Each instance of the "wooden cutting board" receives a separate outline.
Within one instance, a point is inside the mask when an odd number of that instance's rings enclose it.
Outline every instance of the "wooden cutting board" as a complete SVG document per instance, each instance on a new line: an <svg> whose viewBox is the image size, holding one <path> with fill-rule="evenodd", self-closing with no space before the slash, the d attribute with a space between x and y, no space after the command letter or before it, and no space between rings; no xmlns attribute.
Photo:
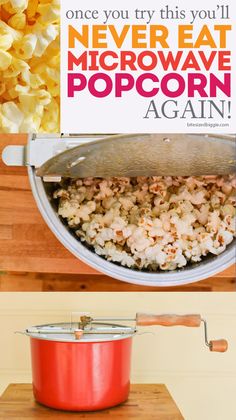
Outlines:
<svg viewBox="0 0 236 420"><path fill-rule="evenodd" d="M54 419L65 420L71 417L78 419L91 419L89 418L104 420L107 418L115 420L121 419L126 420L151 420L155 419L162 420L185 420L168 391L165 385L161 384L153 385L148 384L142 385L132 385L130 395L127 402L119 406L98 412L84 413L63 412L47 408L35 402L32 392L32 385L28 384L10 384L0 399L0 419L4 420L17 419L26 419L30 420L56 418Z"/></svg>
<svg viewBox="0 0 236 420"><path fill-rule="evenodd" d="M26 168L18 167L9 167L5 166L1 158L0 167L0 270L58 273L68 273L95 274L94 270L74 257L71 253L64 248L47 226L38 210L31 191ZM23 135L1 135L0 142L0 157L4 147L10 143L19 144L26 144L27 140L27 136Z"/></svg>
<svg viewBox="0 0 236 420"><path fill-rule="evenodd" d="M168 288L150 288L131 285L113 279L99 273L73 256L56 238L47 226L38 210L31 191L26 168L20 167L7 167L0 158L0 280L0 290L5 291L32 290L82 290L97 291L102 290L111 291L116 290L120 291L159 290L189 290L205 291L213 290L226 291L235 290L235 272L233 267L209 279L188 286ZM0 138L0 157L4 146L11 144L27 144L27 135L16 135L2 134Z"/></svg>

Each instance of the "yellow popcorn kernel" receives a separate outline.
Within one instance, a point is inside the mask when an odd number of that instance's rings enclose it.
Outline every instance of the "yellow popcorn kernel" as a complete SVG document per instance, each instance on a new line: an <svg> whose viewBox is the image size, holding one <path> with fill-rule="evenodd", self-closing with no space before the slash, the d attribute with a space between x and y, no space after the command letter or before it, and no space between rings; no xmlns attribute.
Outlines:
<svg viewBox="0 0 236 420"><path fill-rule="evenodd" d="M7 69L10 65L12 61L12 55L5 51L0 49L0 71L3 71Z"/></svg>
<svg viewBox="0 0 236 420"><path fill-rule="evenodd" d="M8 16L11 15L13 15L15 12L16 14L16 12L12 6L9 0L6 1L4 0L0 3L2 4L2 9L6 12Z"/></svg>
<svg viewBox="0 0 236 420"><path fill-rule="evenodd" d="M58 97L60 94L60 86L58 85L51 85L49 88L51 96L54 97Z"/></svg>
<svg viewBox="0 0 236 420"><path fill-rule="evenodd" d="M4 82L0 82L0 96L5 92L6 88L6 86Z"/></svg>
<svg viewBox="0 0 236 420"><path fill-rule="evenodd" d="M60 67L60 56L59 54L55 55L50 54L50 56L49 56L47 61L50 65L50 66L58 69L59 71Z"/></svg>
<svg viewBox="0 0 236 420"><path fill-rule="evenodd" d="M38 100L39 104L44 105L44 106L49 104L51 101L51 94L47 91L44 89L39 89L41 90L37 90L37 102Z"/></svg>
<svg viewBox="0 0 236 420"><path fill-rule="evenodd" d="M3 4L2 7L0 4L0 13L1 21L3 21L7 22L8 20L11 16L11 14L6 11Z"/></svg>
<svg viewBox="0 0 236 420"><path fill-rule="evenodd" d="M20 94L19 97L19 104L21 108L24 112L26 114L32 114L35 112L35 108L37 104L37 99L34 93L32 91L25 94Z"/></svg>
<svg viewBox="0 0 236 420"><path fill-rule="evenodd" d="M60 49L60 40L58 35L55 40L50 43L52 44L50 44L45 52L44 57L47 61L56 58L54 57L58 57L58 60L56 64L57 66L60 62L60 57L58 53L58 52Z"/></svg>
<svg viewBox="0 0 236 420"><path fill-rule="evenodd" d="M29 65L24 61L20 59L13 57L12 60L11 64L4 73L4 77L6 78L10 78L18 76L23 70L29 69Z"/></svg>
<svg viewBox="0 0 236 420"><path fill-rule="evenodd" d="M4 127L4 131L2 132L9 133L14 133L19 131L19 128L23 120L24 116L24 115L20 110L17 105L13 102L7 102L1 105L0 120L0 124Z"/></svg>
<svg viewBox="0 0 236 420"><path fill-rule="evenodd" d="M0 5L6 4L8 1L9 0L0 0Z"/></svg>
<svg viewBox="0 0 236 420"><path fill-rule="evenodd" d="M39 5L37 10L40 15L41 15L39 18L39 22L44 23L52 23L57 22L59 17L60 17L60 5L54 4L54 2L51 4L41 4Z"/></svg>
<svg viewBox="0 0 236 420"><path fill-rule="evenodd" d="M0 49L5 50L9 50L11 47L13 42L13 38L11 34L4 34L6 35L1 35L0 40Z"/></svg>
<svg viewBox="0 0 236 420"><path fill-rule="evenodd" d="M12 101L12 99L13 99L9 93L9 89L8 91L7 88L2 96L3 101L4 99L4 103L6 103L10 101Z"/></svg>
<svg viewBox="0 0 236 420"><path fill-rule="evenodd" d="M37 42L37 38L35 34L26 34L19 42L15 43L14 44L14 48L16 53L19 57L23 59L27 59L31 58L34 52Z"/></svg>
<svg viewBox="0 0 236 420"><path fill-rule="evenodd" d="M38 0L30 0L28 6L28 7L26 11L27 18L30 19L34 17L37 11L38 5Z"/></svg>
<svg viewBox="0 0 236 420"><path fill-rule="evenodd" d="M30 107L33 110L31 111L25 107L25 103L21 102L19 102L19 108L24 114L26 118L28 115L31 116L38 115L36 116L42 118L44 111L44 106L38 103L37 100L32 100ZM33 92L32 91L29 93L32 93L32 98L34 98Z"/></svg>
<svg viewBox="0 0 236 420"><path fill-rule="evenodd" d="M54 83L59 83L60 79L60 73L58 69L56 68L51 67L47 67L45 70L45 72L47 79L54 81Z"/></svg>
<svg viewBox="0 0 236 420"><path fill-rule="evenodd" d="M10 1L6 1L8 2L4 3L3 7L2 5L4 11L7 13L9 19L9 16L15 14L16 12L16 11L12 6L11 2Z"/></svg>
<svg viewBox="0 0 236 420"><path fill-rule="evenodd" d="M37 104L35 108L35 113L42 118L44 111L44 106L38 103Z"/></svg>
<svg viewBox="0 0 236 420"><path fill-rule="evenodd" d="M41 117L35 113L36 114L27 115L24 119L20 127L20 132L25 133L35 133L39 132L41 121Z"/></svg>
<svg viewBox="0 0 236 420"><path fill-rule="evenodd" d="M19 41L22 37L22 33L20 31L16 30L4 22L5 21L0 20L0 35L2 36L11 34L13 40L15 41Z"/></svg>
<svg viewBox="0 0 236 420"><path fill-rule="evenodd" d="M35 48L34 55L37 57L41 57L51 42L55 40L58 35L58 28L54 25L48 25L47 27L43 27L36 31L35 34L37 37L37 43Z"/></svg>
<svg viewBox="0 0 236 420"><path fill-rule="evenodd" d="M56 57L52 57L49 62L50 67L55 69L59 69L60 67L60 57L58 56L54 56Z"/></svg>
<svg viewBox="0 0 236 420"><path fill-rule="evenodd" d="M20 93L21 94L28 93L28 92L30 88L29 86L23 86L19 84L17 85L11 89L10 88L9 93L12 99L14 99L18 97Z"/></svg>
<svg viewBox="0 0 236 420"><path fill-rule="evenodd" d="M37 104L42 105L44 106L49 104L51 100L51 96L50 93L43 89L39 90L35 90L25 94L20 94L19 96L19 100L22 110L23 108L26 112L31 114L34 113L35 108Z"/></svg>
<svg viewBox="0 0 236 420"><path fill-rule="evenodd" d="M15 87L9 90L8 91L8 96L9 100L13 100L17 98L19 94L16 92Z"/></svg>
<svg viewBox="0 0 236 420"><path fill-rule="evenodd" d="M12 7L15 11L16 12L21 12L25 10L26 10L27 6L28 6L28 0L10 0L11 5ZM29 0L30 3L32 1L30 0Z"/></svg>
<svg viewBox="0 0 236 420"><path fill-rule="evenodd" d="M51 79L44 77L45 81L45 84L52 97L56 97L59 96L60 92L60 89L59 82L55 82Z"/></svg>
<svg viewBox="0 0 236 420"><path fill-rule="evenodd" d="M59 132L59 116L60 118L59 106L56 100L52 99L51 103L47 106L45 107L43 116L41 124L40 132L55 132L53 133Z"/></svg>
<svg viewBox="0 0 236 420"><path fill-rule="evenodd" d="M25 93L29 92L30 86L16 85L15 90L17 91L15 92L21 93Z"/></svg>
<svg viewBox="0 0 236 420"><path fill-rule="evenodd" d="M23 13L17 13L11 17L8 21L8 24L12 27L16 29L21 30L26 26L26 15Z"/></svg>
<svg viewBox="0 0 236 420"><path fill-rule="evenodd" d="M44 81L40 75L36 74L32 74L29 70L26 70L22 72L22 76L21 76L23 81L29 86L34 89L38 89L40 86L44 84Z"/></svg>
<svg viewBox="0 0 236 420"><path fill-rule="evenodd" d="M2 98L3 99L6 101L12 101L13 98L12 97L10 93L12 88L13 89L16 86L18 82L17 78L13 78L7 79L7 77L4 81L6 86L5 92L3 93Z"/></svg>
<svg viewBox="0 0 236 420"><path fill-rule="evenodd" d="M48 64L48 61L43 59L40 59L36 57L32 58L30 61L31 70L32 68L33 72L42 75L40 74L44 73L45 69Z"/></svg>
<svg viewBox="0 0 236 420"><path fill-rule="evenodd" d="M17 77L14 77L10 78L4 78L4 80L6 84L7 90L11 89L14 86L18 83L18 81ZM5 72L4 73L5 75Z"/></svg>

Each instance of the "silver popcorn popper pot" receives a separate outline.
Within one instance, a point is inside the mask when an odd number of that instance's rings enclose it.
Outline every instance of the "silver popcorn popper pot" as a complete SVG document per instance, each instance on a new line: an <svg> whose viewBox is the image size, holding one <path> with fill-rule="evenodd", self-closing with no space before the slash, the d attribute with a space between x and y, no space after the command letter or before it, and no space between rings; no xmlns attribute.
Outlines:
<svg viewBox="0 0 236 420"><path fill-rule="evenodd" d="M20 166L27 166L32 191L38 207L46 223L62 244L74 255L95 269L111 277L134 284L150 286L177 286L198 281L211 276L227 268L234 263L235 253L235 239L219 256L207 255L201 262L189 264L182 268L171 271L165 271L149 272L120 266L101 257L78 239L58 215L55 202L52 198L52 192L56 182L60 182L63 177L70 178L122 176L178 176L223 175L233 173L235 169L235 153L236 149L235 135L200 135L178 134L143 134L94 136L69 134L71 135L31 135L26 146L20 146L8 145L3 152L3 160L7 165Z"/></svg>

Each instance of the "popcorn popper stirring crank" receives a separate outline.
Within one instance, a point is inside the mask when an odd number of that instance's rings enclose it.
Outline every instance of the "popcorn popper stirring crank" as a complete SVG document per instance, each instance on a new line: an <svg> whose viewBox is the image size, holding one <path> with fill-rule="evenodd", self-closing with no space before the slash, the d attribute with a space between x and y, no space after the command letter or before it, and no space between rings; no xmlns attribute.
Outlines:
<svg viewBox="0 0 236 420"><path fill-rule="evenodd" d="M235 135L199 135L177 134L132 134L130 135L95 136L83 135L37 136L30 136L27 146L7 146L3 153L3 159L7 165L26 165L33 193L38 206L45 220L58 239L76 256L94 268L112 277L135 284L163 286L179 285L201 280L229 267L234 261L234 241L228 245L226 250L220 255L216 256L212 255L205 257L203 261L187 265L174 271L156 272L140 271L134 268L127 268L109 261L98 255L85 242L81 242L58 215L55 203L52 198L54 184L66 178L100 177L105 178L113 176L120 177L149 176L174 176L225 175L233 173L235 169Z"/></svg>
<svg viewBox="0 0 236 420"><path fill-rule="evenodd" d="M75 312L71 314L70 322L31 326L21 333L30 337L32 366L33 388L34 395L37 401L47 406L59 409L78 411L93 411L115 406L127 400L129 393L130 381L131 350L133 337L138 334L142 334L142 327L159 326L169 327L174 326L181 326L198 328L203 324L205 344L211 352L225 352L229 346L225 339L208 341L207 322L198 314L177 315L171 314L159 314L137 313L134 319L127 317L123 318L110 317L94 318L88 313L81 313ZM132 323L131 325L124 325L123 322Z"/></svg>

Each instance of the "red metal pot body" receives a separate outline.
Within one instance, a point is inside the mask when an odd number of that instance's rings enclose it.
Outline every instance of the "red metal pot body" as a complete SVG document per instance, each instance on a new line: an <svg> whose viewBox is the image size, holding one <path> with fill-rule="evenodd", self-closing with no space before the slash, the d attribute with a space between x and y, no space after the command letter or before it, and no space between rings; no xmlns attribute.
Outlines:
<svg viewBox="0 0 236 420"><path fill-rule="evenodd" d="M31 349L33 388L34 395L37 401L47 406L58 409L73 411L92 411L99 410L120 404L128 398L129 392L132 337L117 340L98 342L65 342L45 340L31 337Z"/></svg>

